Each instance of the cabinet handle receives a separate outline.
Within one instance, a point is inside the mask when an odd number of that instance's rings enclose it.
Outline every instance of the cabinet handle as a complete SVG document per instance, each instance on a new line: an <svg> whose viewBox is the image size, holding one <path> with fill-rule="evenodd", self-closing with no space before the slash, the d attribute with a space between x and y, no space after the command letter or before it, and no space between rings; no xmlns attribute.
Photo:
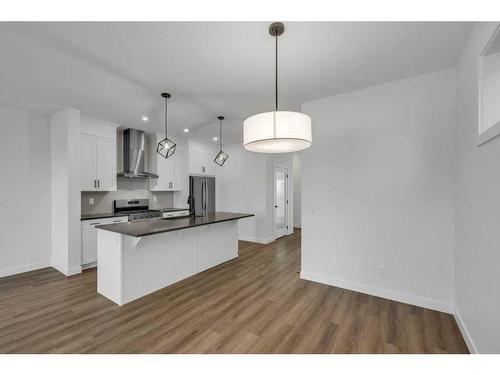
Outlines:
<svg viewBox="0 0 500 375"><path fill-rule="evenodd" d="M98 225L101 223L97 222L95 223L91 223L88 225Z"/></svg>
<svg viewBox="0 0 500 375"><path fill-rule="evenodd" d="M98 178L97 183L98 187L97 185L98 189L100 186L100 181Z"/></svg>
<svg viewBox="0 0 500 375"><path fill-rule="evenodd" d="M94 178L94 188L98 187L97 186L96 180Z"/></svg>
<svg viewBox="0 0 500 375"><path fill-rule="evenodd" d="M113 222L117 223L115 222L121 222L121 220L114 220Z"/></svg>

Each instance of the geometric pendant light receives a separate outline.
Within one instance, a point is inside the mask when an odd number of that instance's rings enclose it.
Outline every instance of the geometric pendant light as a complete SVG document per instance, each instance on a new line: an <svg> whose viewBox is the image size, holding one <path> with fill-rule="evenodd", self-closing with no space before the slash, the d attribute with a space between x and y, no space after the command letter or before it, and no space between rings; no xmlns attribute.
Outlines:
<svg viewBox="0 0 500 375"><path fill-rule="evenodd" d="M176 144L167 138L167 100L172 96L168 93L162 93L161 96L166 99L165 100L165 139L162 140L158 143L157 148L157 153L164 157L165 158L167 158L171 156L175 153L176 148Z"/></svg>
<svg viewBox="0 0 500 375"><path fill-rule="evenodd" d="M223 165L229 156L226 153L222 151L222 120L224 120L224 116L218 116L220 132L219 137L219 152L214 160L214 162L220 166L224 166Z"/></svg>
<svg viewBox="0 0 500 375"><path fill-rule="evenodd" d="M312 143L311 118L304 114L299 112L283 111L278 111L278 36L282 35L284 31L284 25L278 22L270 25L269 30L270 35L275 37L275 111L257 114L246 119L243 125L243 140L244 148L250 151L265 153L282 153L299 151L308 148Z"/></svg>

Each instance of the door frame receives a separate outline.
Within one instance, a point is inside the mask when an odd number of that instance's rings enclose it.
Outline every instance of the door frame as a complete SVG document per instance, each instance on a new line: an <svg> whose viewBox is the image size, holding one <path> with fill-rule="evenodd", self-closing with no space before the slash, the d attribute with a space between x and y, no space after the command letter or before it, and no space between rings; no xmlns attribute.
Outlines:
<svg viewBox="0 0 500 375"><path fill-rule="evenodd" d="M273 178L272 182L273 196L273 202L272 206L273 212L273 230L274 240L290 234L289 225L289 193L290 189L289 180L289 167L284 165L278 164L273 164ZM276 180L276 172L278 168L284 169L286 174L285 179L285 222L284 235L282 232L278 232L276 228L276 208L274 207L276 204L276 188L275 184Z"/></svg>

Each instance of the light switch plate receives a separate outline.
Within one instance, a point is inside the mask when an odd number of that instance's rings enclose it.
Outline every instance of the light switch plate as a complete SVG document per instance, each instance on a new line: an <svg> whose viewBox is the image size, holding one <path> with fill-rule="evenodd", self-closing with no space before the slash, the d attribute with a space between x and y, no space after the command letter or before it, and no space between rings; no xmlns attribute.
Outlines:
<svg viewBox="0 0 500 375"><path fill-rule="evenodd" d="M88 202L89 205L94 205L94 198L93 197L89 197Z"/></svg>
<svg viewBox="0 0 500 375"><path fill-rule="evenodd" d="M157 197L155 194L153 197L153 201L156 202L157 202Z"/></svg>

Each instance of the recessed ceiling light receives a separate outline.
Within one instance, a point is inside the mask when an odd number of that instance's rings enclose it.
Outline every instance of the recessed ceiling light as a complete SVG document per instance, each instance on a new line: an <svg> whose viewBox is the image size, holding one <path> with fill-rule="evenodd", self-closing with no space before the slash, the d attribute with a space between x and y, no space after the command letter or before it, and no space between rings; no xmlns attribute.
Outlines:
<svg viewBox="0 0 500 375"><path fill-rule="evenodd" d="M213 141L217 141L218 139L218 137L213 137L213 139L212 137Z"/></svg>
<svg viewBox="0 0 500 375"><path fill-rule="evenodd" d="M187 132L188 134L189 130L188 128L184 128L183 130L186 134Z"/></svg>
<svg viewBox="0 0 500 375"><path fill-rule="evenodd" d="M149 119L150 118L146 116L142 116L142 121L147 122Z"/></svg>

